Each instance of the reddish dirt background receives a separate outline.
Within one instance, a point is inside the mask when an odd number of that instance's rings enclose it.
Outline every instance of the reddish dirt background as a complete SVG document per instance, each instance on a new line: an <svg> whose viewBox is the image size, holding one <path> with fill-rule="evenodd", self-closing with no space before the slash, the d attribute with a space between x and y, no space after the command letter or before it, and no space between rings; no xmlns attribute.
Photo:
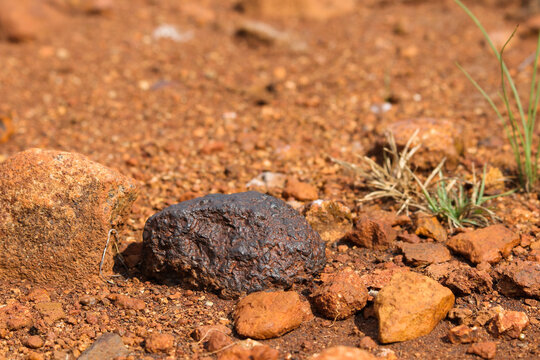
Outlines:
<svg viewBox="0 0 540 360"><path fill-rule="evenodd" d="M141 191L126 228L119 236L122 249L140 240L145 219L166 206L205 193L244 191L246 183L263 171L283 172L316 185L321 198L343 200L352 208L363 194L328 156L353 161L374 146L374 132L397 120L427 116L450 119L465 126L471 145L461 166L488 161L509 174L513 162L500 123L454 63L458 61L494 94L498 85L498 66L471 20L451 1L416 2L362 1L353 13L325 21L263 19L267 23L298 36L309 44L306 52L293 52L285 46L254 46L234 37L235 24L246 16L234 10L235 0L202 0L196 3L214 13L216 20L201 24L181 12L177 0L117 0L113 12L104 16L71 15L63 29L44 34L37 40L18 44L0 42L0 112L13 117L15 132L8 142L0 144L0 160L32 146L79 152L142 182ZM65 288L47 287L51 299L62 303L68 319L46 333L52 344L39 350L49 357L81 353L101 332L117 331L138 357L166 358L166 355L145 355L142 342L149 330L174 333L177 341L172 358L193 358L206 351L188 336L197 325L230 322L234 301L221 300L211 294L151 283L132 278L113 278L108 284L74 283ZM281 338L263 342L296 359L304 359L330 345L358 345L361 332L376 338L377 322L360 314L347 320L334 322L317 318ZM388 345L400 359L474 359L465 353L466 345L450 345L444 338L452 323L444 321L429 335L412 341ZM517 225L538 231L538 195L517 195L498 201L498 212L509 226ZM486 1L470 6L493 35L504 39L516 25L517 4L499 6ZM330 252L329 263L337 269L347 263L367 270L392 259L394 254L351 247L346 253ZM538 356L539 322L527 329L527 341L499 341L497 359L533 359ZM527 83L529 72L515 70L534 50L536 39L524 25L506 52L507 60L519 83ZM456 303L478 308L485 301L538 318L538 308L527 306L519 299L508 299L493 293L459 298ZM145 301L145 311L116 308L106 299L89 309L78 304L83 293L101 298L117 291ZM175 25L179 30L193 31L193 39L184 43L151 39L152 30L164 23ZM22 331L7 339L0 339L0 353L7 359L26 358L29 350L20 344L26 333ZM0 304L14 298L22 301L34 287L26 282L0 283ZM393 109L379 117L369 108L392 97ZM99 320L95 325L85 321L88 312L97 313Z"/></svg>

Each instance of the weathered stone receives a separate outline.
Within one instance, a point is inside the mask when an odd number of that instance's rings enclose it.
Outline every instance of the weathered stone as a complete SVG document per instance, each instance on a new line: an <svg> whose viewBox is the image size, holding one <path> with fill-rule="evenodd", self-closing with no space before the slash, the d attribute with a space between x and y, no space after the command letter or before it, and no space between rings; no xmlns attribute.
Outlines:
<svg viewBox="0 0 540 360"><path fill-rule="evenodd" d="M366 304L368 296L367 290L360 277L351 269L347 269L337 272L333 277L314 292L312 299L314 306L320 314L329 319L338 320L344 319L352 315L363 308Z"/></svg>
<svg viewBox="0 0 540 360"><path fill-rule="evenodd" d="M520 336L521 332L529 325L529 319L527 315L523 312L515 311L504 311L496 314L491 321L488 328L491 333L495 336L505 336L516 339Z"/></svg>
<svg viewBox="0 0 540 360"><path fill-rule="evenodd" d="M310 360L374 360L379 359L367 351L361 349L352 347L344 346L334 346L326 349L320 353L315 355L310 358Z"/></svg>
<svg viewBox="0 0 540 360"><path fill-rule="evenodd" d="M496 267L495 271L498 276L497 283L497 287L500 292L507 296L511 296L515 297L520 296L526 296L540 299L540 263L529 261L519 261L509 264L501 264Z"/></svg>
<svg viewBox="0 0 540 360"><path fill-rule="evenodd" d="M218 354L218 360L279 360L279 351L275 349L269 347L251 339L247 339L236 343L236 345L230 348L228 348Z"/></svg>
<svg viewBox="0 0 540 360"><path fill-rule="evenodd" d="M451 255L447 247L439 243L421 243L417 244L401 243L397 243L404 255L406 263L416 266L425 266L434 263L442 263L451 260Z"/></svg>
<svg viewBox="0 0 540 360"><path fill-rule="evenodd" d="M29 308L17 302L0 307L0 329L6 328L12 331L31 327L34 323L32 315Z"/></svg>
<svg viewBox="0 0 540 360"><path fill-rule="evenodd" d="M94 162L79 154L36 149L32 149L14 155L0 164L0 251L3 255L0 259L0 280L26 279L40 283L51 282L74 281L98 275L99 266L109 230L120 225L136 196L136 186L134 182L114 171ZM106 273L113 269L113 249L110 245L103 268Z"/></svg>
<svg viewBox="0 0 540 360"><path fill-rule="evenodd" d="M246 184L246 188L251 191L256 191L269 194L273 196L277 196L282 194L287 178L286 174L271 172L263 172L253 179Z"/></svg>
<svg viewBox="0 0 540 360"><path fill-rule="evenodd" d="M278 337L300 326L303 322L312 318L313 316L308 302L301 299L299 295L293 291L276 291L274 292L259 292L250 294L239 301L233 314L235 326L237 333L243 336L255 339L266 339Z"/></svg>
<svg viewBox="0 0 540 360"><path fill-rule="evenodd" d="M162 333L153 333L146 337L145 342L145 348L147 352L152 353L163 353L172 350L174 346L174 342L175 338L172 334Z"/></svg>
<svg viewBox="0 0 540 360"><path fill-rule="evenodd" d="M306 219L313 229L318 232L324 242L332 243L342 238L352 230L352 215L350 209L338 202L317 200L308 205L304 213Z"/></svg>
<svg viewBox="0 0 540 360"><path fill-rule="evenodd" d="M294 51L303 51L307 49L307 43L303 41L296 35L276 29L268 24L259 21L245 20L238 25L236 32L236 36L247 41L252 46L262 45L269 46L271 45L289 48ZM307 200L313 200L317 198L317 193L316 188L308 184L299 182L293 179L295 183L287 186L286 190L291 191L291 195L295 197L294 194L301 196L307 196L311 198ZM266 89L260 89L262 94L256 95L258 91L250 90L256 97L260 97L263 102L266 97L262 91L266 92Z"/></svg>
<svg viewBox="0 0 540 360"><path fill-rule="evenodd" d="M479 356L482 358L487 360L495 358L497 348L497 344L494 342L478 342L480 343L475 343L469 346L467 350L468 355L469 354L474 354Z"/></svg>
<svg viewBox="0 0 540 360"><path fill-rule="evenodd" d="M479 332L477 327L473 327L471 328L466 325L462 324L450 329L448 333L448 338L450 342L454 344L465 343L469 343L476 342L479 336Z"/></svg>
<svg viewBox="0 0 540 360"><path fill-rule="evenodd" d="M452 308L448 314L448 318L459 324L464 325L468 325L472 323L473 321L473 311L467 308Z"/></svg>
<svg viewBox="0 0 540 360"><path fill-rule="evenodd" d="M126 295L120 294L111 294L107 296L107 298L112 301L119 307L127 309L138 310L143 310L146 306L145 302L142 300L130 297Z"/></svg>
<svg viewBox="0 0 540 360"><path fill-rule="evenodd" d="M360 340L359 345L360 348L369 350L374 349L378 347L378 345L372 338L368 336L365 336Z"/></svg>
<svg viewBox="0 0 540 360"><path fill-rule="evenodd" d="M401 267L394 264L390 262L391 263L386 263L384 268L375 269L367 274L362 275L361 278L362 283L367 287L371 289L380 289L384 287L389 284L393 276L398 273L403 272L408 272L410 268L406 267Z"/></svg>
<svg viewBox="0 0 540 360"><path fill-rule="evenodd" d="M416 235L424 236L435 240L439 242L445 242L447 239L447 233L444 227L440 223L436 217L430 216L420 216L417 222Z"/></svg>
<svg viewBox="0 0 540 360"><path fill-rule="evenodd" d="M363 216L355 221L355 230L351 233L347 235L347 240L348 240L360 246L372 249L384 250L392 246L397 236L397 232L392 227L389 223L372 219L365 216Z"/></svg>
<svg viewBox="0 0 540 360"><path fill-rule="evenodd" d="M410 340L430 333L433 329L447 314L454 305L454 296L451 291L430 278L411 272L401 272L393 276L389 284L379 292L375 301L375 310L379 323L379 340L383 343L387 343Z"/></svg>
<svg viewBox="0 0 540 360"><path fill-rule="evenodd" d="M454 236L447 242L447 246L453 251L464 256L472 262L477 264L482 262L495 263L501 260L502 257L507 257L510 253L512 249L520 243L520 239L518 235L501 224L489 226L485 228L459 234Z"/></svg>
<svg viewBox="0 0 540 360"><path fill-rule="evenodd" d="M289 17L322 20L352 12L355 7L355 0L242 0L241 5L245 12L251 15L274 17Z"/></svg>
<svg viewBox="0 0 540 360"><path fill-rule="evenodd" d="M423 169L432 169L438 165L443 158L446 158L446 165L453 167L457 165L460 153L463 151L462 131L455 121L442 119L424 118L416 118L395 122L385 129L393 134L396 144L400 148L404 147L412 136L416 130L420 131L411 146L422 145L420 149L411 160L412 164Z"/></svg>
<svg viewBox="0 0 540 360"><path fill-rule="evenodd" d="M91 360L95 359L106 360L112 360L116 358L129 355L129 351L124 344L121 337L115 333L105 333L95 340L93 344L81 354L78 360Z"/></svg>
<svg viewBox="0 0 540 360"><path fill-rule="evenodd" d="M316 200L318 197L317 189L313 185L303 182L299 181L294 178L288 178L283 192L283 197L287 198L291 197L299 201L309 201Z"/></svg>
<svg viewBox="0 0 540 360"><path fill-rule="evenodd" d="M40 313L43 317L45 323L50 326L59 320L64 318L66 316L61 303L55 302L44 302L38 303L35 307Z"/></svg>
<svg viewBox="0 0 540 360"><path fill-rule="evenodd" d="M196 328L192 335L196 341L203 342L205 347L207 351L212 352L217 351L233 343L233 339L229 336L232 332L231 329L223 325L208 325L200 326Z"/></svg>
<svg viewBox="0 0 540 360"><path fill-rule="evenodd" d="M31 349L36 349L40 348L44 345L44 341L40 336L36 335L33 335L26 338L22 341L23 345Z"/></svg>
<svg viewBox="0 0 540 360"><path fill-rule="evenodd" d="M16 42L31 40L36 38L46 30L50 31L52 27L57 25L61 20L61 15L57 12L46 1L38 0L20 0L16 1L8 0L0 0L0 39L5 39Z"/></svg>
<svg viewBox="0 0 540 360"><path fill-rule="evenodd" d="M254 192L246 192L229 195L210 195L171 206L150 218L145 225L142 270L148 276L163 280L171 280L205 287L211 290L219 291L222 296L230 297L274 287L287 287L296 282L307 281L325 265L325 244L301 215L282 201L267 195Z"/></svg>
<svg viewBox="0 0 540 360"><path fill-rule="evenodd" d="M472 268L465 264L461 264L461 266L456 267L445 276L445 278L442 282L442 284L448 287L457 294L462 296L465 295L469 295L475 293L489 293L492 289L493 281L490 275L485 271Z"/></svg>

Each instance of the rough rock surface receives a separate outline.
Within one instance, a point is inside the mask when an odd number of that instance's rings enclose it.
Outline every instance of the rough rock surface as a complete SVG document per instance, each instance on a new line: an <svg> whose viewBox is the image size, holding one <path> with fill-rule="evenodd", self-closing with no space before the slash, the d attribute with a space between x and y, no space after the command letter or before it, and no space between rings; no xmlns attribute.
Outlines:
<svg viewBox="0 0 540 360"><path fill-rule="evenodd" d="M0 279L27 279L34 282L71 281L97 275L99 266L109 229L118 227L129 210L137 194L135 182L113 170L91 161L80 154L36 149L31 149L14 155L0 164L0 250L3 254L0 260ZM106 259L104 270L112 270L112 247L110 247Z"/></svg>
<svg viewBox="0 0 540 360"><path fill-rule="evenodd" d="M151 333L145 340L145 348L147 352L154 353L158 353L167 352L171 350L174 346L175 339L172 334L162 333Z"/></svg>
<svg viewBox="0 0 540 360"><path fill-rule="evenodd" d="M459 266L452 267L443 277L442 284L448 287L458 295L469 295L475 293L487 293L493 290L493 280L488 272L471 267L465 264L459 264Z"/></svg>
<svg viewBox="0 0 540 360"><path fill-rule="evenodd" d="M294 178L289 178L286 182L285 187L283 191L283 197L287 198L291 197L299 201L306 201L317 200L318 196L317 188L310 184L303 182L299 181Z"/></svg>
<svg viewBox="0 0 540 360"><path fill-rule="evenodd" d="M510 253L512 249L520 243L520 239L518 235L503 225L498 224L489 226L485 228L459 234L454 236L447 242L447 246L455 252L464 256L472 262L477 264L482 262L495 263L501 260L502 257L507 257Z"/></svg>
<svg viewBox="0 0 540 360"><path fill-rule="evenodd" d="M0 0L0 39L4 39L17 42L31 40L39 36L45 29L57 24L61 18L60 14L53 9L46 1L36 0L20 0L16 1L10 0Z"/></svg>
<svg viewBox="0 0 540 360"><path fill-rule="evenodd" d="M497 287L500 292L508 296L526 296L540 299L540 263L529 261L519 261L509 264L500 264L495 270L498 275Z"/></svg>
<svg viewBox="0 0 540 360"><path fill-rule="evenodd" d="M334 346L326 349L320 353L315 355L310 358L310 360L374 360L378 358L367 351L358 348L346 346Z"/></svg>
<svg viewBox="0 0 540 360"><path fill-rule="evenodd" d="M529 324L529 319L527 315L523 312L515 311L504 311L496 314L490 323L489 330L493 335L498 336L507 336L514 339L519 337L521 333Z"/></svg>
<svg viewBox="0 0 540 360"><path fill-rule="evenodd" d="M477 355L482 358L487 360L495 358L496 353L497 349L497 344L494 342L489 341L487 342L481 342L472 344L467 350L468 355L469 354L473 354Z"/></svg>
<svg viewBox="0 0 540 360"><path fill-rule="evenodd" d="M218 354L218 360L279 360L279 351L268 346L260 343L250 339L238 342L232 347L226 349Z"/></svg>
<svg viewBox="0 0 540 360"><path fill-rule="evenodd" d="M316 232L317 231L323 240L328 243L332 243L342 238L352 230L352 215L350 209L341 203L330 201L320 201L318 200L311 203L304 212L306 219Z"/></svg>
<svg viewBox="0 0 540 360"><path fill-rule="evenodd" d="M380 291L375 301L375 310L379 323L379 338L382 343L387 343L410 340L430 333L433 329L447 314L453 306L455 298L451 291L428 277L411 272L401 272L394 275L389 284Z"/></svg>
<svg viewBox="0 0 540 360"><path fill-rule="evenodd" d="M350 12L355 8L355 0L242 0L241 4L246 13L252 15L274 17L290 17L323 20Z"/></svg>
<svg viewBox="0 0 540 360"><path fill-rule="evenodd" d="M243 336L255 339L268 339L278 337L300 326L304 321L312 319L312 315L309 303L301 298L295 291L276 291L274 292L259 292L250 294L239 301L233 314L235 326L237 333Z"/></svg>
<svg viewBox="0 0 540 360"><path fill-rule="evenodd" d="M419 235L434 239L435 240L441 242L445 242L448 236L446 230L440 223L436 217L428 216L419 216L417 223L417 227L415 231L416 235Z"/></svg>
<svg viewBox="0 0 540 360"><path fill-rule="evenodd" d="M222 296L230 297L274 287L287 287L296 282L305 281L322 269L325 263L325 244L301 215L283 202L273 197L255 192L246 192L229 195L210 195L180 203L169 207L147 220L144 231L143 258L142 271L148 276L163 280L188 283L220 292Z"/></svg>
<svg viewBox="0 0 540 360"><path fill-rule="evenodd" d="M346 236L348 240L360 246L372 249L383 250L391 247L397 237L397 233L389 223L376 219L374 219L364 216L355 221L355 230Z"/></svg>
<svg viewBox="0 0 540 360"><path fill-rule="evenodd" d="M109 360L122 356L126 356L130 354L127 348L124 344L121 337L115 333L106 333L97 338L96 340L88 349L84 351L78 359L81 360L90 360L94 359Z"/></svg>
<svg viewBox="0 0 540 360"><path fill-rule="evenodd" d="M8 117L4 117L0 116L0 143L2 143L8 141L11 136L14 132L14 128L12 120Z"/></svg>
<svg viewBox="0 0 540 360"><path fill-rule="evenodd" d="M318 312L326 318L338 320L344 319L352 315L357 311L361 310L366 304L368 296L367 290L360 277L351 269L348 268L338 272L328 281L315 291L312 297L312 301Z"/></svg>
<svg viewBox="0 0 540 360"><path fill-rule="evenodd" d="M411 244L402 242L397 245L403 253L406 261L408 263L415 266L425 266L434 263L442 263L451 260L451 255L447 247L439 243L427 243Z"/></svg>
<svg viewBox="0 0 540 360"><path fill-rule="evenodd" d="M469 343L476 342L479 336L479 332L477 327L472 328L464 324L462 324L450 329L448 333L448 337L449 341L453 344L465 343Z"/></svg>

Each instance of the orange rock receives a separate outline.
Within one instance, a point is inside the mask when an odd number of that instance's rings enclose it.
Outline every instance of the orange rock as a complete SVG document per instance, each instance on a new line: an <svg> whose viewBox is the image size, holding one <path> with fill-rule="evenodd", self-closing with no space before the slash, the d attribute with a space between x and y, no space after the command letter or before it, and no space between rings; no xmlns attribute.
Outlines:
<svg viewBox="0 0 540 360"><path fill-rule="evenodd" d="M18 303L12 303L0 308L0 329L5 328L13 331L25 328L28 328L32 326L34 322L33 323L32 315L29 308Z"/></svg>
<svg viewBox="0 0 540 360"><path fill-rule="evenodd" d="M344 346L336 346L324 350L324 351L311 357L310 360L375 360L378 358L366 351L361 349L352 347Z"/></svg>
<svg viewBox="0 0 540 360"><path fill-rule="evenodd" d="M350 209L338 202L317 200L311 203L305 211L304 215L307 221L326 243L332 243L342 238L352 230L352 217Z"/></svg>
<svg viewBox="0 0 540 360"><path fill-rule="evenodd" d="M398 246L405 256L406 262L415 266L424 266L435 263L441 263L446 262L452 259L450 252L445 245L438 243L422 243L416 244L402 243L398 243Z"/></svg>
<svg viewBox="0 0 540 360"><path fill-rule="evenodd" d="M218 355L218 360L279 360L279 351L268 346L259 343L252 340L248 339L224 351Z"/></svg>
<svg viewBox="0 0 540 360"><path fill-rule="evenodd" d="M360 246L372 249L384 250L391 246L394 242L397 236L397 232L392 228L390 224L382 221L373 219L363 216L355 222L355 230L347 236L348 240Z"/></svg>
<svg viewBox="0 0 540 360"><path fill-rule="evenodd" d="M32 349L36 349L41 348L44 344L44 340L39 336L35 335L27 337L23 341L23 345L27 347Z"/></svg>
<svg viewBox="0 0 540 360"><path fill-rule="evenodd" d="M156 353L167 352L173 349L174 345L174 336L170 334L153 333L145 339L145 348L147 352L152 353Z"/></svg>
<svg viewBox="0 0 540 360"><path fill-rule="evenodd" d="M107 298L112 301L118 306L123 308L137 310L142 310L144 309L146 305L144 301L142 300L133 298L125 295L119 294L111 294L107 296Z"/></svg>
<svg viewBox="0 0 540 360"><path fill-rule="evenodd" d="M241 6L246 12L251 15L274 17L290 17L311 19L322 20L352 12L356 5L354 0L241 0Z"/></svg>
<svg viewBox="0 0 540 360"><path fill-rule="evenodd" d="M26 279L38 283L74 281L98 275L100 263L109 229L118 227L122 222L137 194L135 182L114 171L94 162L79 154L65 152L36 149L31 149L14 155L0 164L0 251L3 255L0 259L0 280ZM103 269L107 272L112 271L113 261L113 248L109 246Z"/></svg>
<svg viewBox="0 0 540 360"><path fill-rule="evenodd" d="M312 185L307 183L301 182L293 178L289 178L286 183L285 187L283 191L283 197L285 198L292 197L299 201L307 201L316 200L318 197L317 189Z"/></svg>
<svg viewBox="0 0 540 360"><path fill-rule="evenodd" d="M65 318L66 316L61 303L55 302L42 302L35 305L35 308L39 311L43 318L46 324L50 326L59 320Z"/></svg>
<svg viewBox="0 0 540 360"><path fill-rule="evenodd" d="M455 327L449 330L448 334L448 338L450 342L454 344L463 343L469 343L477 341L478 337L478 328L476 327L471 328L466 325L462 324Z"/></svg>
<svg viewBox="0 0 540 360"><path fill-rule="evenodd" d="M379 323L379 340L383 343L389 343L410 340L430 333L433 329L447 314L453 306L455 298L451 291L430 278L411 272L401 272L394 275L389 284L379 291L375 301L374 307Z"/></svg>
<svg viewBox="0 0 540 360"><path fill-rule="evenodd" d="M519 337L524 328L526 328L529 324L529 319L527 315L523 312L515 311L504 311L496 314L489 324L489 331L496 336L504 335L514 339Z"/></svg>
<svg viewBox="0 0 540 360"><path fill-rule="evenodd" d="M464 256L474 263L478 264L482 262L495 263L501 260L502 257L507 257L510 253L512 249L520 243L520 239L518 235L501 224L489 226L485 228L459 234L453 237L447 242L447 246L455 252Z"/></svg>
<svg viewBox="0 0 540 360"><path fill-rule="evenodd" d="M447 239L447 233L443 226L440 223L436 217L428 216L419 216L417 226L415 233L418 235L428 237L440 242L445 242Z"/></svg>
<svg viewBox="0 0 540 360"><path fill-rule="evenodd" d="M318 312L328 319L339 320L347 318L363 308L366 304L368 296L367 289L358 275L352 269L348 268L338 272L326 283L316 290L313 296L313 303Z"/></svg>
<svg viewBox="0 0 540 360"><path fill-rule="evenodd" d="M274 292L258 292L250 294L239 301L234 312L234 319L236 330L240 335L256 339L266 339L278 337L300 326L303 322L312 318L313 316L308 302L301 299L297 292L291 291L276 291Z"/></svg>
<svg viewBox="0 0 540 360"><path fill-rule="evenodd" d="M468 355L469 354L474 354L479 356L484 359L488 359L487 360L495 358L497 348L497 344L494 342L480 342L478 343L472 344L467 350Z"/></svg>

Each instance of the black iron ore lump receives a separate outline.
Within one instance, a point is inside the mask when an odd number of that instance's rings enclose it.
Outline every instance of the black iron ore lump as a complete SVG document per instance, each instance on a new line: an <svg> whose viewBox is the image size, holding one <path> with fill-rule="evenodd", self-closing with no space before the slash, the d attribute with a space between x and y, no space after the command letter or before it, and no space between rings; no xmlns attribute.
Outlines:
<svg viewBox="0 0 540 360"><path fill-rule="evenodd" d="M143 235L143 256L142 271L146 276L167 282L183 283L216 292L225 297L236 297L242 294L277 287L286 288L295 283L308 280L325 266L325 243L300 214L284 202L271 196L252 191L228 195L214 194L173 205L147 219Z"/></svg>

